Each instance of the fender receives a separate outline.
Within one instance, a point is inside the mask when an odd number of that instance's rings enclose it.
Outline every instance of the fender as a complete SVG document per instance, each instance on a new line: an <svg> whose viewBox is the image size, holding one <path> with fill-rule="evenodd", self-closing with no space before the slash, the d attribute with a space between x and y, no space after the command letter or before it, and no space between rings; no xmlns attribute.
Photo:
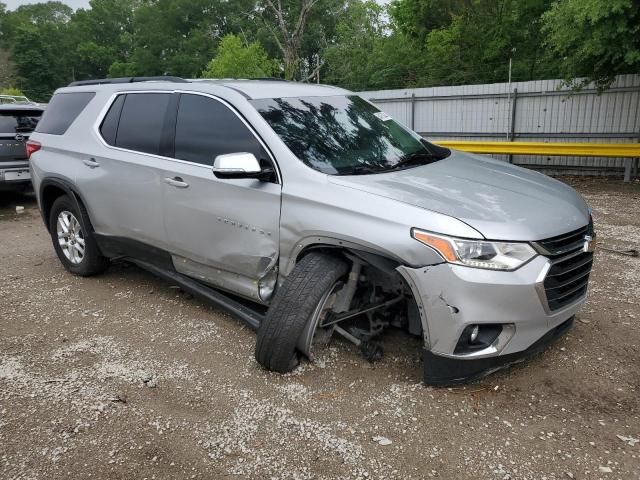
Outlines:
<svg viewBox="0 0 640 480"><path fill-rule="evenodd" d="M280 274L283 278L289 275L297 263L301 253L306 250L313 248L320 248L325 247L352 250L365 252L386 258L395 261L399 264L403 264L402 260L391 252L382 251L343 239L333 237L313 235L302 239L296 242L294 247L287 257L281 256L280 270Z"/></svg>
<svg viewBox="0 0 640 480"><path fill-rule="evenodd" d="M43 201L44 197L44 193L47 187L55 187L64 191L74 202L79 210L81 202L86 208L86 204L73 183L68 178L56 175L54 176L50 176L42 180L38 194L40 210L41 215L47 229L49 231L49 225L48 216L51 205L44 205Z"/></svg>

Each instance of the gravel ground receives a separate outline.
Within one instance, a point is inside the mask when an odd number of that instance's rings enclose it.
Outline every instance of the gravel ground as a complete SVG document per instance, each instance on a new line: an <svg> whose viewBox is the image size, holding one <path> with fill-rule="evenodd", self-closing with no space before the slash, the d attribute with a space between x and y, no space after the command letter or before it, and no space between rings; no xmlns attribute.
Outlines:
<svg viewBox="0 0 640 480"><path fill-rule="evenodd" d="M464 387L435 389L421 385L420 342L398 332L385 338L385 359L371 366L345 344L337 341L320 361L283 376L262 371L253 358L255 334L234 319L134 267L115 265L99 277L84 279L68 275L58 262L32 196L0 194L0 479L98 478L103 479L323 478L570 479L640 479L640 259L598 251L589 298L570 333L550 349L525 364ZM600 243L615 247L640 246L640 184L626 186L614 181L573 180L593 207ZM16 214L15 205L25 205L24 213Z"/></svg>

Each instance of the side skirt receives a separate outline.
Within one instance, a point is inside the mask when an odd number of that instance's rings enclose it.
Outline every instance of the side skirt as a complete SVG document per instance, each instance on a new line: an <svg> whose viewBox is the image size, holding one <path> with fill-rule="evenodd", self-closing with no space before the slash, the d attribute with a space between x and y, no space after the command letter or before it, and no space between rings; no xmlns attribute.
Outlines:
<svg viewBox="0 0 640 480"><path fill-rule="evenodd" d="M253 330L257 330L264 317L261 313L223 293L177 272L174 267L169 253L159 249L132 240L94 234L102 253L109 258L121 260L132 263L162 279L178 285L184 290L216 306L241 319Z"/></svg>

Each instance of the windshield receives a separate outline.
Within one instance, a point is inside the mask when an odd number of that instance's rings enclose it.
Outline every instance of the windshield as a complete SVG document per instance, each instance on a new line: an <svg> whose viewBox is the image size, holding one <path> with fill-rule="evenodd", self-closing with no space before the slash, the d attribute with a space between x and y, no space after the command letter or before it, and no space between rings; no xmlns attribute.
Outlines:
<svg viewBox="0 0 640 480"><path fill-rule="evenodd" d="M12 134L21 133L29 133L33 131L39 120L41 115L41 111L8 111L0 111L0 133L8 133Z"/></svg>
<svg viewBox="0 0 640 480"><path fill-rule="evenodd" d="M252 100L253 105L294 154L308 166L324 173L336 175L353 175L385 172L423 165L443 159L450 154L449 150L428 143L359 96L340 96L322 97L299 97Z"/></svg>

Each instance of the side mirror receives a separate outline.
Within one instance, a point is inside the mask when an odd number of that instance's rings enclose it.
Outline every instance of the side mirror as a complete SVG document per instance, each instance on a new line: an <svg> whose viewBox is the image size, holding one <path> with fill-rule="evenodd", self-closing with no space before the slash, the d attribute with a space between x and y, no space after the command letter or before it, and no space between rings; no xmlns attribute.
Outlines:
<svg viewBox="0 0 640 480"><path fill-rule="evenodd" d="M262 171L259 162L254 155L250 153L243 152L241 153L235 153L219 155L215 158L212 169L217 178L256 178Z"/></svg>

